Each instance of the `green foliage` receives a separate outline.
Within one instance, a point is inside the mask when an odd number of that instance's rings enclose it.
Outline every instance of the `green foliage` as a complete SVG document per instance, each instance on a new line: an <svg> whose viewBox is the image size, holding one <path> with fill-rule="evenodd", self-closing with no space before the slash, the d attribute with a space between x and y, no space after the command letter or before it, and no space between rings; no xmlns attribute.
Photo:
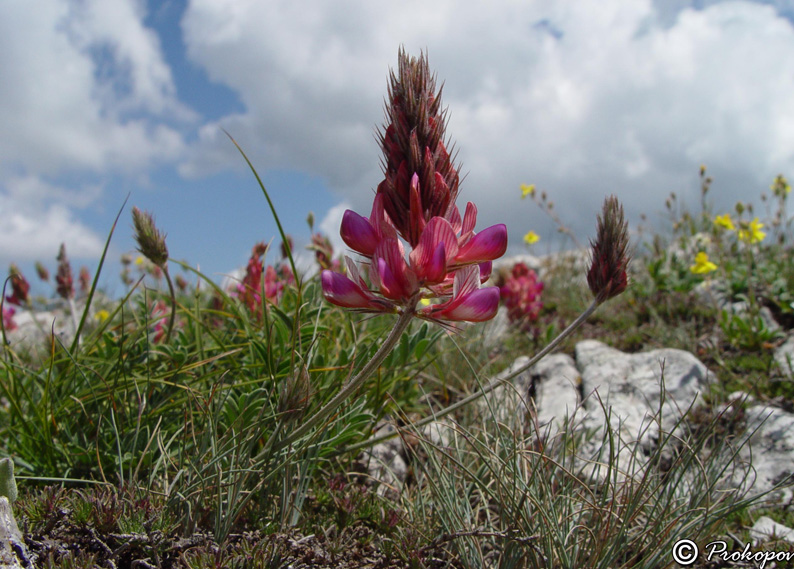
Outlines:
<svg viewBox="0 0 794 569"><path fill-rule="evenodd" d="M426 441L415 422L475 394L519 354L535 354L584 311L590 302L581 262L570 256L542 267L544 309L532 330L495 337L493 324L465 327L454 334L430 322L414 321L396 339L389 353L347 398L303 434L294 435L319 414L379 352L397 322L397 316L362 316L325 304L317 275L300 275L277 296L252 307L187 264L179 263L199 284L176 292L171 337L163 333L172 296L150 276L129 288L125 297L112 302L92 293L75 313L80 341L64 343L44 330L32 346L6 346L0 359L0 432L3 455L13 458L23 496L16 504L28 524L41 530L62 524L64 508L83 533L130 535L209 533L226 548L193 547L180 558L191 566L280 567L290 559L286 542L274 539L236 542L234 536L252 528L270 537L297 530L324 537L324 546L337 555L353 546L372 547L407 566L422 567L433 557L458 566L656 567L666 565L671 539L740 531L755 515L751 497L714 490L736 464L728 445L738 431L715 420L681 419L682 443L663 433L659 449L641 461L636 447L608 432L573 434L573 427L550 438L516 412L506 421L490 407L463 406L452 415L451 442ZM762 399L794 397L790 382L778 380L771 351L794 322L794 273L788 223L782 213L769 223L776 240L753 242L717 226L704 198L701 214L689 214L671 202L671 235L656 238L634 262L630 288L561 345L568 352L581 338L596 338L631 352L665 346L695 351L719 377L709 398L714 402L739 389ZM354 470L357 455L384 421L395 423L411 451L409 477L399 498L378 495ZM42 559L42 566L86 567L98 563L96 556L70 553ZM718 268L706 274L691 270L702 248ZM161 555L169 545L153 541L134 545L147 555ZM764 315L767 308L783 327L775 330Z"/></svg>

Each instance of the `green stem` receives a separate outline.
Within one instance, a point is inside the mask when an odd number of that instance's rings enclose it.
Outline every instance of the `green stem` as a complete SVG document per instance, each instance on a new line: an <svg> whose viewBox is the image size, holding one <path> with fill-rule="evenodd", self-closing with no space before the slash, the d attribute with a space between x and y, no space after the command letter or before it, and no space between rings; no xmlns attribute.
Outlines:
<svg viewBox="0 0 794 569"><path fill-rule="evenodd" d="M351 395L361 386L364 382L381 364L391 351L414 317L414 311L419 299L418 295L411 300L400 315L389 335L372 358L361 370L356 376L348 380L339 392L300 427L278 443L279 449L287 446L304 436L332 413Z"/></svg>
<svg viewBox="0 0 794 569"><path fill-rule="evenodd" d="M406 426L414 429L424 426L445 416L465 406L491 392L497 387L516 377L535 365L538 361L549 353L582 324L596 309L601 304L594 300L593 303L556 337L527 363L503 378L496 379L481 390L421 420ZM345 448L339 452L339 454L369 447L398 435L398 431L394 431Z"/></svg>
<svg viewBox="0 0 794 569"><path fill-rule="evenodd" d="M163 265L162 269L168 285L171 299L171 311L168 330L165 339L165 344L168 344L174 327L175 319L176 302L174 289L167 265Z"/></svg>

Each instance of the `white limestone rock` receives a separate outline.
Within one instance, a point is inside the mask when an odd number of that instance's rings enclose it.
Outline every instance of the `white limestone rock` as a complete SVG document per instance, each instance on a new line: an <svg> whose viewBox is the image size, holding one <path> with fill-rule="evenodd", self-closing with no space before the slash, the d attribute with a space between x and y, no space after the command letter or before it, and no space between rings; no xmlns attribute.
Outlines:
<svg viewBox="0 0 794 569"><path fill-rule="evenodd" d="M625 353L594 340L585 340L576 345L576 362L582 377L582 388L585 399L584 406L587 413L584 423L587 428L602 429L606 421L604 410L609 410L610 420L613 429L628 437L638 437L644 447L651 447L658 436L658 426L654 417L661 413L661 427L668 432L672 430L687 410L704 404L701 395L708 386L708 371L705 365L689 352L675 349L661 349L633 354Z"/></svg>
<svg viewBox="0 0 794 569"><path fill-rule="evenodd" d="M754 524L749 532L753 539L754 546L772 539L781 539L790 543L794 543L794 531L784 525L777 522L766 516L761 516Z"/></svg>

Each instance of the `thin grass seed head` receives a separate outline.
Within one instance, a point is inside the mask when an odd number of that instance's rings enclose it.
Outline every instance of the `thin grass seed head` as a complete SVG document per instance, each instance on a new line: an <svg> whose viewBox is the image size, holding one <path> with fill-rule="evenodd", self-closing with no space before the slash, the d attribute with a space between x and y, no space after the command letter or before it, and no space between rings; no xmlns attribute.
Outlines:
<svg viewBox="0 0 794 569"><path fill-rule="evenodd" d="M149 212L141 211L137 207L133 207L132 214L135 233L135 238L139 246L139 251L156 266L164 268L167 262L168 256L168 250L165 241L166 235L162 233L156 228L153 217Z"/></svg>
<svg viewBox="0 0 794 569"><path fill-rule="evenodd" d="M601 214L597 220L597 233L595 241L591 241L592 250L591 257L591 265L587 275L588 286L599 304L622 293L628 286L627 269L629 260L628 247L628 225L626 221L623 208L615 196L610 196L605 199Z"/></svg>
<svg viewBox="0 0 794 569"><path fill-rule="evenodd" d="M41 281L45 282L49 281L50 274L47 268L38 260L35 264L35 268L37 275Z"/></svg>

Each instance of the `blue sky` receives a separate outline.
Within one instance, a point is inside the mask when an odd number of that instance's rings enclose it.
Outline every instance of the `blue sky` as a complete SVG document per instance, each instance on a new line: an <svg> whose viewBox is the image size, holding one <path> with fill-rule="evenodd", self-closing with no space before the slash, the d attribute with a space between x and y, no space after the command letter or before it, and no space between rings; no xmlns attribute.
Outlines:
<svg viewBox="0 0 794 569"><path fill-rule="evenodd" d="M95 268L108 231L127 194L131 196L114 238L104 280L107 290L120 292L118 256L134 249L129 211L133 205L151 211L167 235L170 254L218 277L243 265L256 241L280 240L265 200L222 128L238 139L264 179L288 232L303 246L310 236L305 221L309 210L334 240L345 207L366 215L381 174L375 133L382 120L387 78L401 44L413 55L425 49L443 87L450 118L448 131L466 174L459 202L474 201L480 209L478 229L500 222L508 223L512 253L524 252L520 237L531 228L542 236L533 252L544 253L555 240L555 229L538 209L519 199L519 183L533 183L548 192L557 212L585 240L593 231L597 209L607 193L619 195L634 223L642 212L656 220L671 190L694 207L698 206L698 166L705 163L714 179L712 200L726 212L738 200L755 200L779 172L794 178L794 10L791 2L722 2L583 0L481 3L472 1L377 3L356 0L291 2L227 0L39 0L34 11L26 0L6 0L0 7L0 148L0 267L16 261L33 281L32 263L39 259L53 271L59 244L64 241L74 264Z"/></svg>

